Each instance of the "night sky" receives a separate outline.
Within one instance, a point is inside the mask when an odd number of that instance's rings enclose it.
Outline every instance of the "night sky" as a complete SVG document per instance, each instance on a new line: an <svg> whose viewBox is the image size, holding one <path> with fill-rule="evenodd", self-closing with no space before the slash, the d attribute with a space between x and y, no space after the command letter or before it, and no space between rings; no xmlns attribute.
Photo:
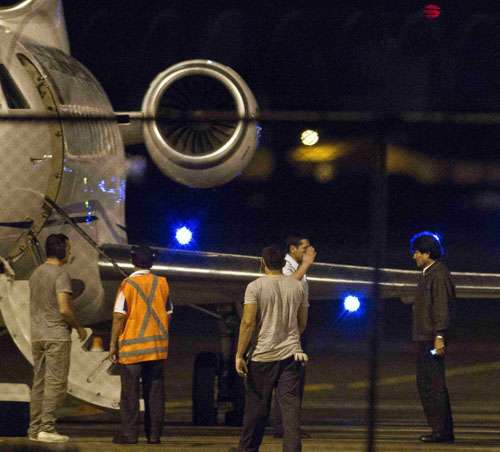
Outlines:
<svg viewBox="0 0 500 452"><path fill-rule="evenodd" d="M148 86L158 72L182 60L195 58L212 59L235 68L250 85L262 110L373 110L391 112L402 110L494 111L500 110L500 10L494 2L436 1L441 7L439 19L425 19L424 2L214 1L165 0L95 1L70 0L64 3L73 55L88 67L103 85L117 111L138 110ZM127 191L127 223L130 242L174 247L172 229L186 221L195 228L195 249L256 254L269 242L282 241L288 232L297 231L309 236L318 249L320 260L354 263L369 263L370 181L368 164L355 152L334 168L334 177L320 183L308 169L290 161L290 153L299 143L300 131L309 126L319 131L322 142L361 140L369 150L375 129L365 124L295 123L262 123L261 147L273 163L273 171L266 179L238 178L223 187L202 190L188 188L168 180L151 162L143 145L128 149L129 154L148 158L147 172L141 180L129 180ZM389 175L388 264L411 266L407 246L410 235L425 228L442 234L452 269L496 270L500 249L500 184L494 176L476 177L473 183L445 178L429 185L405 173ZM476 173L499 164L499 126L408 125L396 123L387 126L386 142L441 162L480 163Z"/></svg>

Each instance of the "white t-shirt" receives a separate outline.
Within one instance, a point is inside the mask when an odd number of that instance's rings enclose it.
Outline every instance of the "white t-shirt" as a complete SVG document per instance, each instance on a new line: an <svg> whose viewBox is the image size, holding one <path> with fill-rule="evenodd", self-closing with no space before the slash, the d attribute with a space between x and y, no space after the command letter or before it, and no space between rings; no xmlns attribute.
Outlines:
<svg viewBox="0 0 500 452"><path fill-rule="evenodd" d="M265 275L247 285L244 304L257 304L257 319L256 344L251 357L252 361L264 362L284 360L294 354L302 351L297 315L301 306L309 306L302 284L294 278L282 275Z"/></svg>
<svg viewBox="0 0 500 452"><path fill-rule="evenodd" d="M299 267L299 263L290 255L286 253L285 260L285 264L282 269L282 273L287 276L291 276L296 272ZM309 299L309 290L307 277L305 273L301 280L307 299Z"/></svg>

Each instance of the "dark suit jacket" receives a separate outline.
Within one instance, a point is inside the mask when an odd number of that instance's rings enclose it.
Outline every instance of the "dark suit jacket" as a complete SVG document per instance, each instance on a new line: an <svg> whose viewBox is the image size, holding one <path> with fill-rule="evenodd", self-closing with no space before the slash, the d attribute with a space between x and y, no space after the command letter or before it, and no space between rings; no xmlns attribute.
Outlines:
<svg viewBox="0 0 500 452"><path fill-rule="evenodd" d="M414 341L432 341L438 333L444 334L450 326L453 317L455 298L455 288L451 279L450 273L446 266L440 261L436 261L433 265L426 270L425 274L420 274L419 276L415 299L413 306L413 322L412 335Z"/></svg>

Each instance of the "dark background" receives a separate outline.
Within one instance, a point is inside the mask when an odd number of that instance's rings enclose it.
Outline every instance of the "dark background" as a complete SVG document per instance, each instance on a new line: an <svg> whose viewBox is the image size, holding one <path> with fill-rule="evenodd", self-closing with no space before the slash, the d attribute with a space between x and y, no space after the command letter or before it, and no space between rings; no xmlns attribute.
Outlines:
<svg viewBox="0 0 500 452"><path fill-rule="evenodd" d="M497 2L459 1L414 2L280 1L166 1L154 0L86 1L75 0L63 2L73 55L95 74L110 97L115 110L138 110L149 84L156 74L176 62L194 58L212 59L231 66L240 73L252 89L262 110L379 110L499 111L500 104L500 10ZM260 145L272 157L273 171L264 181L241 177L222 187L204 190L187 188L168 180L155 168L142 145L128 149L129 154L147 157L146 176L128 181L127 196L127 223L130 243L144 242L164 246L174 246L173 229L186 222L195 228L195 249L256 254L269 242L282 240L289 231L300 231L311 238L323 260L351 263L369 263L370 180L368 164L355 155L337 168L334 179L320 184L311 173L290 161L290 151L299 144L300 131L311 126L320 132L321 142L360 139L370 144L376 130L365 124L299 123L263 123ZM500 247L500 183L476 175L474 183L458 183L445 177L433 185L425 184L408 175L389 175L389 265L412 266L407 249L410 235L425 228L442 234L452 270L496 270ZM413 125L390 123L386 131L387 142L451 164L456 160L482 164L481 169L498 163L499 126ZM425 19L424 6L429 3L440 4L441 16L435 20Z"/></svg>

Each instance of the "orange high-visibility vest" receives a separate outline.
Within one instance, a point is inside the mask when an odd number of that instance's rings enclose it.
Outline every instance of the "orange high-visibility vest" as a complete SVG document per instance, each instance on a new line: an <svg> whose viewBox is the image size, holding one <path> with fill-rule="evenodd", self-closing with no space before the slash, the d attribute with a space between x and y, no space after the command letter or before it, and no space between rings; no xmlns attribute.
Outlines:
<svg viewBox="0 0 500 452"><path fill-rule="evenodd" d="M166 279L149 273L128 278L123 281L120 289L124 294L127 305L127 319L123 331L119 338L119 364L132 364L146 361L167 359L168 347L169 316L167 312L166 303L169 292L169 287Z"/></svg>

